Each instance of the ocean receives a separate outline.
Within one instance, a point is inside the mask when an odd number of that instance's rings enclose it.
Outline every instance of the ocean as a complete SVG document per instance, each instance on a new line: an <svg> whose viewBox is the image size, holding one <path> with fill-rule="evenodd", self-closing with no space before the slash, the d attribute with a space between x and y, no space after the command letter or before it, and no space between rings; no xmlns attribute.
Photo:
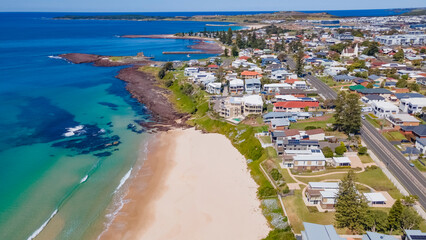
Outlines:
<svg viewBox="0 0 426 240"><path fill-rule="evenodd" d="M0 13L0 183L0 239L96 239L123 203L121 197L125 190L127 179L131 178L133 168L139 166L144 156L149 135L136 122L150 120L149 111L129 95L125 88L125 83L114 77L122 67L95 67L88 64L72 64L55 56L60 54L73 52L109 55L135 55L140 52L157 60L187 60L187 55L162 55L162 51L184 51L194 42L190 40L169 39L125 39L117 36L128 34L167 34L181 32L212 30L227 30L229 26L207 26L204 22L126 21L65 20L52 20L62 13ZM204 54L191 57L205 58L213 55Z"/></svg>

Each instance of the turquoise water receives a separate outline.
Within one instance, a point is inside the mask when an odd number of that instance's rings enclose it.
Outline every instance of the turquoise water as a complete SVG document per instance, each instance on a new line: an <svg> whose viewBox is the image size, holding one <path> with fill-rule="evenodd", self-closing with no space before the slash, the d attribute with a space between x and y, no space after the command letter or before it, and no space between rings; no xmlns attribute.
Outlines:
<svg viewBox="0 0 426 240"><path fill-rule="evenodd" d="M0 239L72 239L95 239L103 230L116 211L122 204L120 197L126 182L139 158L144 156L144 147L149 136L136 122L150 119L150 113L129 95L123 82L114 77L121 68L117 67L111 68L95 67L88 64L75 65L54 57L60 53L76 52L112 55L133 55L142 51L158 60L187 59L186 55L162 55L161 51L185 51L193 42L189 40L140 39L123 39L116 36L127 34L156 34L188 31L225 30L226 27L210 27L201 22L152 22L51 20L55 13L0 13L0 131ZM203 58L212 55L195 56Z"/></svg>

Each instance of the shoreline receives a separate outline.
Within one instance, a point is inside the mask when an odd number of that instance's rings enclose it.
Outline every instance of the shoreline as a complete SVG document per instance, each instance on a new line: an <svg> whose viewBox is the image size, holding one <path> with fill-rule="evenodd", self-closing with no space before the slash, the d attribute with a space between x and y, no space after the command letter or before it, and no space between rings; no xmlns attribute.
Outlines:
<svg viewBox="0 0 426 240"><path fill-rule="evenodd" d="M257 185L251 177L244 158L232 145L225 136L218 134L205 134L192 128L184 130L180 129L159 133L150 139L148 155L143 165L130 183L128 193L124 199L128 203L123 206L110 226L100 238L101 240L118 239L178 239L259 239L265 237L270 230L267 221L259 207L261 203L256 194ZM211 150L212 142L215 147L220 147L222 151Z"/></svg>

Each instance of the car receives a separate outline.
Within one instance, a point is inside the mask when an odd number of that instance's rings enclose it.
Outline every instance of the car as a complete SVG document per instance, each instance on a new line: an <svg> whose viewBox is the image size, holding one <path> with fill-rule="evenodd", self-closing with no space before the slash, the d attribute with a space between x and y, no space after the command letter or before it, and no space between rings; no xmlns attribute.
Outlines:
<svg viewBox="0 0 426 240"><path fill-rule="evenodd" d="M364 121L365 120L365 116L363 115L361 115L361 117Z"/></svg>
<svg viewBox="0 0 426 240"><path fill-rule="evenodd" d="M412 163L408 164L412 167L414 167L416 166Z"/></svg>

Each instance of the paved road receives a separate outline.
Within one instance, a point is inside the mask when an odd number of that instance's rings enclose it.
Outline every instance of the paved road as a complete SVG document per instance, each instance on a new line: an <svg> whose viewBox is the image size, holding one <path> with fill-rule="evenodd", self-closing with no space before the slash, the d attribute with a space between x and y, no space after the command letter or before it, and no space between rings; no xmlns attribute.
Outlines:
<svg viewBox="0 0 426 240"><path fill-rule="evenodd" d="M410 194L418 196L420 205L426 210L426 178L416 169L410 166L406 158L366 120L362 120L361 137L364 141L369 149L373 151L377 157L381 160L399 181L407 190ZM307 80L312 84L325 99L334 99L337 97L337 93L319 79L311 75L306 75ZM292 58L288 58L287 63L291 69L295 69L295 64Z"/></svg>

